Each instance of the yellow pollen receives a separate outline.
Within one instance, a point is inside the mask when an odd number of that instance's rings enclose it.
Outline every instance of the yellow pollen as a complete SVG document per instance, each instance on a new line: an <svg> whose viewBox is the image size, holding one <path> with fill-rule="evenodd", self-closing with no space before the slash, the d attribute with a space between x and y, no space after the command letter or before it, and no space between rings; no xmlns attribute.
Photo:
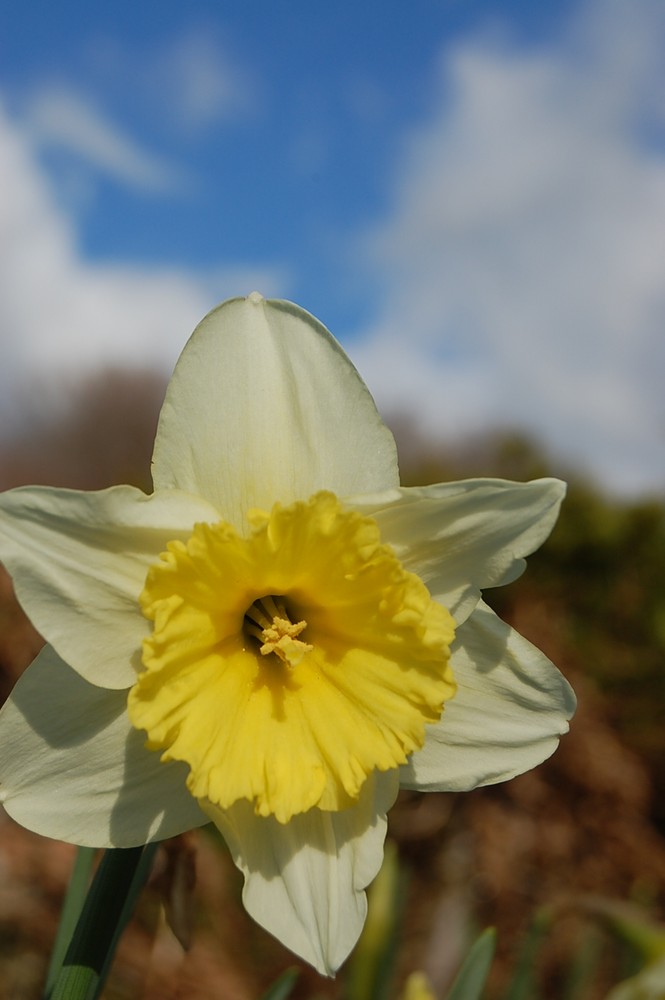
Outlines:
<svg viewBox="0 0 665 1000"><path fill-rule="evenodd" d="M301 662L305 654L314 650L313 646L297 638L307 628L307 622L303 620L292 624L282 599L278 602L270 595L254 602L245 614L245 629L246 633L261 641L260 652L264 657L274 652L286 665L293 667Z"/></svg>

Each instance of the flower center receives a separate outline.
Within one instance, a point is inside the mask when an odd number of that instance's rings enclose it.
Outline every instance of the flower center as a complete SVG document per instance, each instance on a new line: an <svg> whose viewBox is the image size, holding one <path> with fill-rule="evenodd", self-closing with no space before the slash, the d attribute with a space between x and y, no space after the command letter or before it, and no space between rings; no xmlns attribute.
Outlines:
<svg viewBox="0 0 665 1000"><path fill-rule="evenodd" d="M342 506L333 494L321 493L285 508L277 504L270 513L252 512L250 533L243 538L226 522L196 525L187 544L175 540L150 570L140 600L144 614L153 624L152 634L143 644L143 669L127 699L131 724L147 732L147 748L161 752L162 760L180 760L189 764L188 787L204 808L226 809L242 798L251 801L257 814L283 822L312 808L335 812L355 804L370 773L397 769L424 741L425 725L436 721L456 688L447 662L455 628L450 614L432 599L420 578L406 571L390 548L382 543L376 522Z"/></svg>
<svg viewBox="0 0 665 1000"><path fill-rule="evenodd" d="M264 657L273 653L289 666L296 666L307 652L311 652L315 647L297 638L307 627L307 621L291 622L284 598L268 595L253 602L244 617L244 631L246 635L257 639L261 643L260 652Z"/></svg>

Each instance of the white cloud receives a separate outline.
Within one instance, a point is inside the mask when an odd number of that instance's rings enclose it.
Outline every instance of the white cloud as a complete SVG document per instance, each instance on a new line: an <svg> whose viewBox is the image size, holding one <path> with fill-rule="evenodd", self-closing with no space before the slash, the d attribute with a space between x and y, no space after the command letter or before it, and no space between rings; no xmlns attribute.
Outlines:
<svg viewBox="0 0 665 1000"><path fill-rule="evenodd" d="M11 122L0 105L0 263L0 398L6 408L35 376L54 381L66 373L92 370L103 364L132 364L170 369L194 325L218 301L230 295L249 293L255 286L269 295L284 287L286 277L277 267L256 265L212 267L198 275L178 267L96 264L85 261L80 255L71 221L59 210L26 136Z"/></svg>
<svg viewBox="0 0 665 1000"><path fill-rule="evenodd" d="M430 120L408 138L395 184L392 214L369 234L362 247L385 288L385 311L353 353L383 408L417 408L426 427L451 436L495 425L523 426L619 491L665 487L665 406L662 383L665 366L665 160L661 141L665 7L646 1L586 4L564 43L530 51L470 41L443 52L441 86Z"/></svg>
<svg viewBox="0 0 665 1000"><path fill-rule="evenodd" d="M219 121L250 112L254 108L257 95L257 84L246 68L239 65L217 38L215 32L194 29L155 52L150 61L149 85L157 89L162 103L166 94L169 112L188 130L202 129Z"/></svg>
<svg viewBox="0 0 665 1000"><path fill-rule="evenodd" d="M41 146L54 146L75 154L100 171L130 186L149 193L167 193L182 186L185 179L178 169L143 148L120 128L109 121L97 106L71 88L51 85L35 94L29 104L26 117L27 124L34 141Z"/></svg>

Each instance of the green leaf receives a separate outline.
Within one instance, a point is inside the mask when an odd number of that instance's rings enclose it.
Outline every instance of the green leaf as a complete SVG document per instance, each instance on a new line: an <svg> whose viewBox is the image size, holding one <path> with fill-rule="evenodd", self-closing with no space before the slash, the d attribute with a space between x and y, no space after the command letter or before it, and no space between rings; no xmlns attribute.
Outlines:
<svg viewBox="0 0 665 1000"><path fill-rule="evenodd" d="M555 911L545 907L536 914L530 926L522 944L512 981L503 1000L538 1000L540 993L538 988L536 972L537 968L537 956L544 938L551 926Z"/></svg>
<svg viewBox="0 0 665 1000"><path fill-rule="evenodd" d="M74 933L87 893L96 852L94 848L79 847L77 853L68 887L63 903L58 929L51 956L45 988L45 999L50 998Z"/></svg>
<svg viewBox="0 0 665 1000"><path fill-rule="evenodd" d="M286 970L273 982L263 996L262 1000L286 1000L294 987L299 975L299 968L293 967Z"/></svg>
<svg viewBox="0 0 665 1000"><path fill-rule="evenodd" d="M156 846L150 844L148 848L112 849L105 852L94 878L49 1000L95 1000L100 994L107 976L119 937L129 918L135 901L146 879Z"/></svg>
<svg viewBox="0 0 665 1000"><path fill-rule="evenodd" d="M448 994L447 1000L479 1000L488 978L496 946L496 933L494 928L489 928L482 933L472 946L463 963L459 973Z"/></svg>

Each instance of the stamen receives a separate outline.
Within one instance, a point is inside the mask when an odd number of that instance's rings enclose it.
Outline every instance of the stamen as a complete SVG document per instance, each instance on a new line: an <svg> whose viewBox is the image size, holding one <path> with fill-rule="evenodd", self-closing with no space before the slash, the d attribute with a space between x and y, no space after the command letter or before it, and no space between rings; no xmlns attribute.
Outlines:
<svg viewBox="0 0 665 1000"><path fill-rule="evenodd" d="M267 595L256 600L245 613L245 632L262 643L259 650L263 657L273 653L289 666L295 666L301 662L305 654L313 650L313 646L297 638L308 627L305 619L295 623L291 622L283 599Z"/></svg>

